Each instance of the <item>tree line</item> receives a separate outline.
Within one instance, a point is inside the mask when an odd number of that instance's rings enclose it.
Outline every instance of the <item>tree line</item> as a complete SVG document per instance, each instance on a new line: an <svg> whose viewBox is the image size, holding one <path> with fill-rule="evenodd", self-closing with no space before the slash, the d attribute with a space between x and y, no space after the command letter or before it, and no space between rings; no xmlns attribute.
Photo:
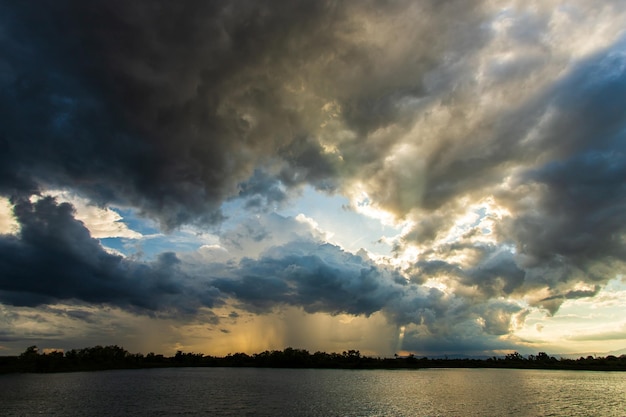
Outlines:
<svg viewBox="0 0 626 417"><path fill-rule="evenodd" d="M510 353L502 357L492 357L484 359L431 358L412 355L387 358L364 356L357 350L350 350L337 353L316 352L311 354L307 350L288 347L283 350L269 350L251 355L244 353L229 354L222 357L211 356L200 353L177 351L175 355L169 357L151 352L146 355L139 353L131 353L116 345L73 349L66 352L55 351L49 352L40 352L37 346L31 346L18 356L8 356L0 357L0 372L60 372L171 367L260 367L283 368L326 368L349 369L408 369L431 368L499 368L544 369L599 370L613 370L626 371L626 355L617 356L595 357L589 356L576 359L558 359L543 352L533 355L524 356L517 352Z"/></svg>

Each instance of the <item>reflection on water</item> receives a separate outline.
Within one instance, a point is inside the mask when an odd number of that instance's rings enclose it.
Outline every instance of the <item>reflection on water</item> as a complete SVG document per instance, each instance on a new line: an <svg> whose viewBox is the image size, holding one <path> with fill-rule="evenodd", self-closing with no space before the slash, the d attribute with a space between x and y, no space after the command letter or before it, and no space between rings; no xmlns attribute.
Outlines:
<svg viewBox="0 0 626 417"><path fill-rule="evenodd" d="M0 375L0 416L54 415L59 416L393 416L626 416L626 373L604 372L486 369L383 370L323 370L236 368L172 368L166 369L109 371L88 373Z"/></svg>

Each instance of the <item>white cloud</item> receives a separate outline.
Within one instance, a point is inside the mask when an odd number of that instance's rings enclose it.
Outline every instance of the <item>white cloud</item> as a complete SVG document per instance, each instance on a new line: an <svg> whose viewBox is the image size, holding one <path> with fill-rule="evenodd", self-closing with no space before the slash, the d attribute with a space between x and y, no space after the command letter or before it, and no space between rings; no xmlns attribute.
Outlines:
<svg viewBox="0 0 626 417"><path fill-rule="evenodd" d="M0 234L16 234L19 230L19 224L16 220L12 210L13 210L12 205L8 199L0 196Z"/></svg>
<svg viewBox="0 0 626 417"><path fill-rule="evenodd" d="M118 213L109 207L99 207L88 200L73 193L68 191L54 190L49 190L44 194L55 197L59 202L67 202L73 205L76 211L75 218L83 222L94 238L116 238L139 239L143 237L142 234L129 228L123 221L123 217Z"/></svg>

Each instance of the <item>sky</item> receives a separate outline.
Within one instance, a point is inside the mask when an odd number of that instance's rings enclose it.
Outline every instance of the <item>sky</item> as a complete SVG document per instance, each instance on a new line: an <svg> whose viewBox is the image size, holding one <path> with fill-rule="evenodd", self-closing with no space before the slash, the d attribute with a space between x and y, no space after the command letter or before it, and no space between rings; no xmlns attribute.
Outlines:
<svg viewBox="0 0 626 417"><path fill-rule="evenodd" d="M525 0L199 1L46 0L0 4L0 354L17 354L32 344L46 350L117 344L132 352L173 354L178 350L215 355L292 348L332 352L352 349L378 356L465 354L612 352L626 348L626 157L626 3L622 0Z"/></svg>

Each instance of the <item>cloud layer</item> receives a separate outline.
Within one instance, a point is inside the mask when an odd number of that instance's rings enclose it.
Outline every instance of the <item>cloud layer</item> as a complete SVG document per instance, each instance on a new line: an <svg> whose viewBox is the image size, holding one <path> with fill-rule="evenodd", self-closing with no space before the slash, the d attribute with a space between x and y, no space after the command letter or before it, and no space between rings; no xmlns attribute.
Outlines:
<svg viewBox="0 0 626 417"><path fill-rule="evenodd" d="M202 305L211 307L217 297L209 289L199 293L188 283L189 279L178 267L179 261L175 254L167 252L160 254L156 260L151 262L139 262L106 252L97 240L92 238L83 223L74 219L72 206L67 203L57 204L53 197L45 197L33 203L27 200L17 201L14 210L20 229L19 235L4 235L0 237L2 276L0 280L0 300L4 303L21 306L34 306L62 301L75 300L82 302L113 305L125 308L142 310L146 312L177 313L193 312Z"/></svg>
<svg viewBox="0 0 626 417"><path fill-rule="evenodd" d="M423 77L449 53L441 44L466 29L476 33L480 8L464 2L449 2L447 6L398 2L385 9L384 17L375 3L241 2L236 6L215 2L189 2L184 5L114 2L89 3L65 1L38 8L6 6L3 25L13 36L2 39L5 49L2 110L6 114L3 191L31 193L46 185L76 188L100 203L117 202L135 205L170 228L184 223L210 223L220 221L219 206L225 199L250 191L260 174L291 188L306 183L331 191L341 186L342 175L358 176L363 165L375 164L390 144L369 135L377 130L405 122L412 109L401 106L425 95ZM426 42L423 38L437 32L437 42ZM397 25L406 30L403 38L398 37ZM418 26L405 13L420 19ZM469 42L456 48L475 47Z"/></svg>
<svg viewBox="0 0 626 417"><path fill-rule="evenodd" d="M230 303L253 313L266 313L282 306L296 306L310 313L366 315L382 312L394 326L405 327L406 346L498 346L532 307L555 313L565 300L593 296L625 267L625 225L626 41L623 32L626 16L620 1L526 2L446 1L244 1L146 2L64 0L33 5L18 3L0 5L0 194L11 199L15 221L6 212L1 220L0 300L5 304L32 306L69 300L110 305L157 315L190 314ZM219 234L220 245L186 254L163 253L151 261L107 253L76 217L71 206L43 196L49 189L72 191L106 211L109 205L126 206L170 231L182 226L217 227L227 219L223 204L237 202L258 217ZM307 184L321 192L342 194L351 198L353 209L381 213L409 225L395 241L394 258L374 261L364 253L352 254L329 242L325 234L300 221L267 213L286 204ZM120 236L141 237L123 227L115 229Z"/></svg>
<svg viewBox="0 0 626 417"><path fill-rule="evenodd" d="M234 230L224 247L207 247L181 258L170 252L162 253L153 261L144 261L110 254L90 235L83 223L74 219L72 206L67 203L57 203L53 197L45 197L34 202L18 201L14 209L21 231L16 235L5 235L0 239L2 274L0 302L9 305L30 307L72 303L114 306L138 314L167 318L190 318L204 310L228 305L256 314L268 314L290 306L301 308L308 313L346 314L368 316L381 311L395 327L416 325L424 338L456 338L458 326L481 322L471 329L472 337L507 334L511 315L520 312L519 306L504 301L476 300L411 283L398 268L377 264L362 253L355 255L323 241L309 223L272 214L243 225L244 235ZM236 252L253 253L249 246L261 241L266 242L266 248L254 258L241 257ZM220 323L217 315L205 315L213 325Z"/></svg>

